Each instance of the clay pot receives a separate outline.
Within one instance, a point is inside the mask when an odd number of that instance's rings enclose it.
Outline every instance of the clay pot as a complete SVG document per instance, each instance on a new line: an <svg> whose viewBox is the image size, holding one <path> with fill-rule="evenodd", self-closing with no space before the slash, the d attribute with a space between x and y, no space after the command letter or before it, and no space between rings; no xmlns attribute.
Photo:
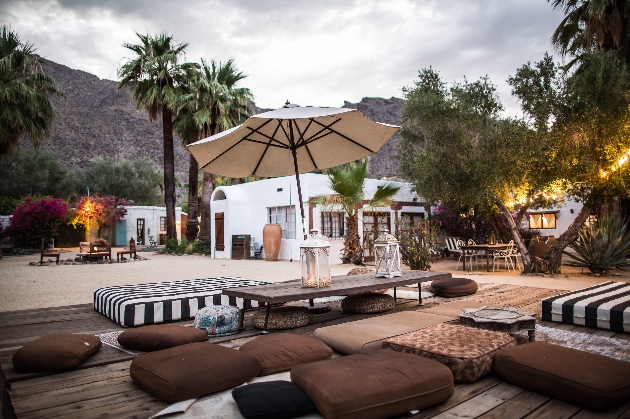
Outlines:
<svg viewBox="0 0 630 419"><path fill-rule="evenodd" d="M263 229L263 242L265 258L268 261L277 261L280 248L281 241L282 235L282 230L280 224L266 224Z"/></svg>

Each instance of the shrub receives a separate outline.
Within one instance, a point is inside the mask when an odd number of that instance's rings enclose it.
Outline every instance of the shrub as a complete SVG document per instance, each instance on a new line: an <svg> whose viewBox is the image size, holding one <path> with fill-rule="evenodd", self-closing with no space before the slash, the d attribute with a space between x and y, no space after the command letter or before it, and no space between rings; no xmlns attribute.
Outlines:
<svg viewBox="0 0 630 419"><path fill-rule="evenodd" d="M103 226L113 223L123 218L127 212L126 206L129 204L123 199L108 195L94 194L91 196L85 195L77 200L74 205L74 209L71 214L71 224L75 225L79 224L85 226L88 230L90 225L95 222L98 226L98 233L99 237Z"/></svg>
<svg viewBox="0 0 630 419"><path fill-rule="evenodd" d="M624 266L628 266L628 256L630 252L630 231L627 230L628 222L626 218L607 216L601 216L598 222L583 227L578 236L577 240L569 245L577 254L562 251L567 256L573 260L563 262L566 266L586 267L593 273L606 273Z"/></svg>
<svg viewBox="0 0 630 419"><path fill-rule="evenodd" d="M45 243L50 243L54 238L60 225L68 220L68 205L62 200L57 198L27 197L22 204L18 206L13 214L12 223L7 234L12 237L16 247L33 248L40 248L43 239Z"/></svg>
<svg viewBox="0 0 630 419"><path fill-rule="evenodd" d="M430 245L435 242L437 237L437 227L431 225L429 221L420 221L414 222L404 219L399 219L396 225L396 230L402 262L411 269L416 270L430 270L430 266L431 251Z"/></svg>
<svg viewBox="0 0 630 419"><path fill-rule="evenodd" d="M210 255L211 251L209 246L197 240L193 242L192 247L192 253Z"/></svg>
<svg viewBox="0 0 630 419"><path fill-rule="evenodd" d="M168 254L192 254L192 249L188 251L189 246L188 241L184 237L180 242L174 237L167 237L165 240L165 248L164 252Z"/></svg>

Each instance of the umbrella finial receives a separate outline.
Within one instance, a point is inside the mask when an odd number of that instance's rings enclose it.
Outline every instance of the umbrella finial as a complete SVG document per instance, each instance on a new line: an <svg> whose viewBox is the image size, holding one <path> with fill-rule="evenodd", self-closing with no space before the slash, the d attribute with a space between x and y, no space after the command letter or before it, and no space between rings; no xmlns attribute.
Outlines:
<svg viewBox="0 0 630 419"><path fill-rule="evenodd" d="M300 107L300 105L294 104L292 104L287 100L284 106L282 107L285 108L291 108Z"/></svg>

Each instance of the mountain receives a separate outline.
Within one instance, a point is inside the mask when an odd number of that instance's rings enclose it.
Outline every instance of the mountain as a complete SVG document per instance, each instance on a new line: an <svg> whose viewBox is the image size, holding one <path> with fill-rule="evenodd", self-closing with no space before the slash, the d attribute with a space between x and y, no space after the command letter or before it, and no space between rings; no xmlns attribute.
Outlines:
<svg viewBox="0 0 630 419"><path fill-rule="evenodd" d="M57 80L66 95L65 99L55 98L56 118L51 138L42 145L41 149L56 152L61 163L66 166L85 168L92 158L99 156L109 156L115 159L136 159L144 157L150 158L158 169L163 168L163 141L161 119L151 123L145 110L136 111L134 102L127 87L117 91L115 81L100 79L94 75L47 60L44 71ZM345 101L344 107L357 109L372 120L396 125L400 125L403 99L364 98L361 102L354 104ZM371 157L369 175L376 178L394 176L398 175L398 166L395 156L397 143L401 140L398 133L377 153ZM175 137L175 173L180 182L187 183L189 155L181 143L180 138ZM23 149L33 149L31 140L22 139L19 146ZM178 199L184 192L183 188L177 188ZM268 110L256 108L253 112L258 113Z"/></svg>

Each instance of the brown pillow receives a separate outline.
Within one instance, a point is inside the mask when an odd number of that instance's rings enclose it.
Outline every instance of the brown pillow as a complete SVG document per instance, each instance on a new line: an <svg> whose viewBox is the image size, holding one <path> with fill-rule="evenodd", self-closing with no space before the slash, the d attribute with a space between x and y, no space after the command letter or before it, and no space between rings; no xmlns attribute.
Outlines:
<svg viewBox="0 0 630 419"><path fill-rule="evenodd" d="M206 343L192 343L159 351L147 353L136 357L132 362L130 368L131 379L139 386L151 394L167 402L173 403L197 397L239 385L257 376L260 370L260 362L255 357L237 350L214 344Z"/></svg>
<svg viewBox="0 0 630 419"><path fill-rule="evenodd" d="M193 327L189 327L174 325L151 325L134 329L130 329L125 331L118 336L118 343L126 348L145 352L166 349L173 347L190 343L201 342L208 340L208 334L204 331Z"/></svg>
<svg viewBox="0 0 630 419"><path fill-rule="evenodd" d="M275 333L260 337L246 343L240 347L240 351L247 353L256 357L261 363L261 370L259 374L261 376L273 374L289 370L295 366L308 363L331 358L333 352L331 348L317 338L312 337L300 334L280 333Z"/></svg>
<svg viewBox="0 0 630 419"><path fill-rule="evenodd" d="M12 360L13 365L17 372L30 373L48 371L68 370L76 367L99 350L103 344L97 336L84 334L53 334L36 339L26 344L15 353Z"/></svg>
<svg viewBox="0 0 630 419"><path fill-rule="evenodd" d="M432 281L430 288L430 291L434 294L446 298L451 298L469 295L473 294L477 291L478 287L477 283L473 280L466 278L447 278Z"/></svg>

